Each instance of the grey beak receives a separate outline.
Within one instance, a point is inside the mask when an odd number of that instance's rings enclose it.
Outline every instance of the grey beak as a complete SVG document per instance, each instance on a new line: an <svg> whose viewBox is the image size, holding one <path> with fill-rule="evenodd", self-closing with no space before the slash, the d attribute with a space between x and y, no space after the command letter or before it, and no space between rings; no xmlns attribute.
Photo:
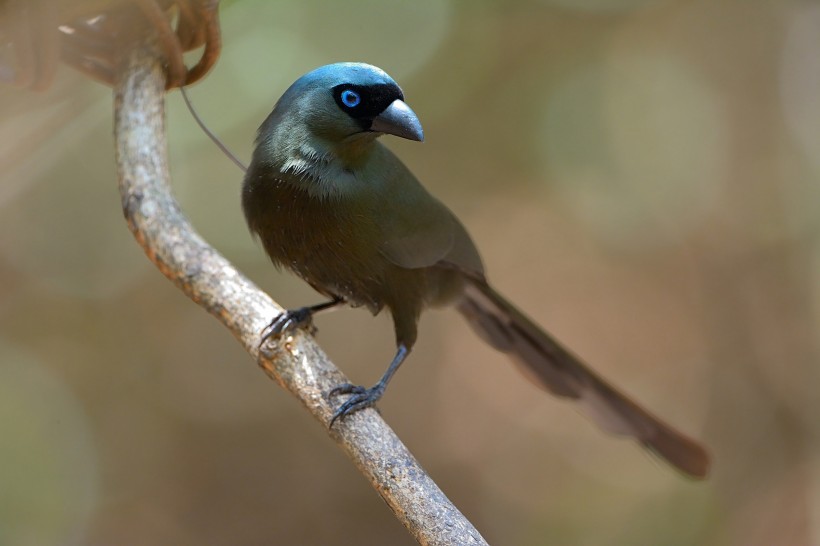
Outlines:
<svg viewBox="0 0 820 546"><path fill-rule="evenodd" d="M417 117L407 104L401 100L396 99L383 111L377 116L373 120L370 131L395 135L409 140L420 141L424 141L423 129Z"/></svg>

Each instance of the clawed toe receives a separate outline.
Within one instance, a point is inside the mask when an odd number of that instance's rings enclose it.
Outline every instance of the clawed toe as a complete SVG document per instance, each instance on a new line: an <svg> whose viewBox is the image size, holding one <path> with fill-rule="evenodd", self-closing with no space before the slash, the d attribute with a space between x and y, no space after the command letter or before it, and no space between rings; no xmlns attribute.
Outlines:
<svg viewBox="0 0 820 546"><path fill-rule="evenodd" d="M334 413L330 421L329 427L332 428L337 419L345 417L360 410L373 406L381 397L383 389L375 387L369 389L361 386L346 383L333 388L327 396L332 397L341 394L352 394Z"/></svg>
<svg viewBox="0 0 820 546"><path fill-rule="evenodd" d="M312 312L310 308L305 307L294 310L288 310L276 316L265 328L262 333L260 341L260 346L264 344L268 339L278 337L286 333L291 332L299 328L306 328L311 334L315 333L315 329L312 323Z"/></svg>
<svg viewBox="0 0 820 546"><path fill-rule="evenodd" d="M367 390L365 387L348 383L344 383L335 387L328 393L328 397L333 397L337 395L344 394L365 394Z"/></svg>

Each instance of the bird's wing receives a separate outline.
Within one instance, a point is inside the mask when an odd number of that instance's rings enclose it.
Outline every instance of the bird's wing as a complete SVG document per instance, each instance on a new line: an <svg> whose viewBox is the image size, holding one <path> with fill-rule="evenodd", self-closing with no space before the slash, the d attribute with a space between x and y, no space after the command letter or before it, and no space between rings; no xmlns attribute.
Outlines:
<svg viewBox="0 0 820 546"><path fill-rule="evenodd" d="M404 268L412 269L432 266L442 260L452 249L454 242L454 230L452 220L445 215L438 214L423 203L408 203L402 208L389 215L381 225L382 235L380 251L388 260Z"/></svg>
<svg viewBox="0 0 820 546"><path fill-rule="evenodd" d="M398 167L394 166L389 182L384 186L388 195L380 202L390 210L382 209L379 214L382 237L380 251L388 260L404 268L413 269L443 264L481 276L483 272L483 267L477 250L466 230L448 208L429 193L401 163Z"/></svg>

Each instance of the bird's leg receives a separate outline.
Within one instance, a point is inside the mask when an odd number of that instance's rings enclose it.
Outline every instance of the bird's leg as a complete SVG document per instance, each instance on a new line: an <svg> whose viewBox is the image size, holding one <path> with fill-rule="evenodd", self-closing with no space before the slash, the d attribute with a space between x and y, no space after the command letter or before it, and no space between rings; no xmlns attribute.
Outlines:
<svg viewBox="0 0 820 546"><path fill-rule="evenodd" d="M273 337L278 337L284 333L292 331L298 328L305 328L313 335L316 330L312 323L313 314L335 307L343 302L342 298L337 297L329 301L319 304L286 311L278 315L267 325L263 331L259 345L260 347L269 339Z"/></svg>
<svg viewBox="0 0 820 546"><path fill-rule="evenodd" d="M409 354L410 350L404 343L399 343L395 356L380 380L371 388L346 383L333 388L327 396L331 397L341 394L352 394L335 412L330 421L329 427L331 428L337 419L342 418L357 411L374 405L383 395L389 381Z"/></svg>

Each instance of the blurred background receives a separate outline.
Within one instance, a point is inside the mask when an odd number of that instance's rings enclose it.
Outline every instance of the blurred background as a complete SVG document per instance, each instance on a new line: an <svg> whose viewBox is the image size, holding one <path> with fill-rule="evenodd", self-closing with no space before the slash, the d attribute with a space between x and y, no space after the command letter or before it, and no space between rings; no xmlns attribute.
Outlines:
<svg viewBox="0 0 820 546"><path fill-rule="evenodd" d="M381 412L448 495L491 543L510 545L820 545L820 468L818 464L818 310L820 294L820 3L794 0L393 0L238 0L222 4L224 52L213 72L189 91L200 113L241 159L248 160L256 129L291 81L316 66L339 60L361 60L383 67L398 81L425 128L425 144L384 138L430 190L453 209L473 234L494 285L625 392L710 447L714 458L712 476L702 484L684 479L630 442L601 433L566 404L543 393L473 335L453 311L431 311L423 317L419 343L380 404ZM161 276L136 246L122 218L113 157L111 91L64 66L44 94L0 86L0 544L7 546L146 544L413 544L412 540L316 421L262 373L229 333ZM175 91L168 98L168 129L175 191L192 222L209 241L284 306L296 307L321 299L298 279L275 271L247 231L238 203L242 174L201 134ZM345 308L317 319L320 344L355 383L372 384L394 354L390 318Z"/></svg>

